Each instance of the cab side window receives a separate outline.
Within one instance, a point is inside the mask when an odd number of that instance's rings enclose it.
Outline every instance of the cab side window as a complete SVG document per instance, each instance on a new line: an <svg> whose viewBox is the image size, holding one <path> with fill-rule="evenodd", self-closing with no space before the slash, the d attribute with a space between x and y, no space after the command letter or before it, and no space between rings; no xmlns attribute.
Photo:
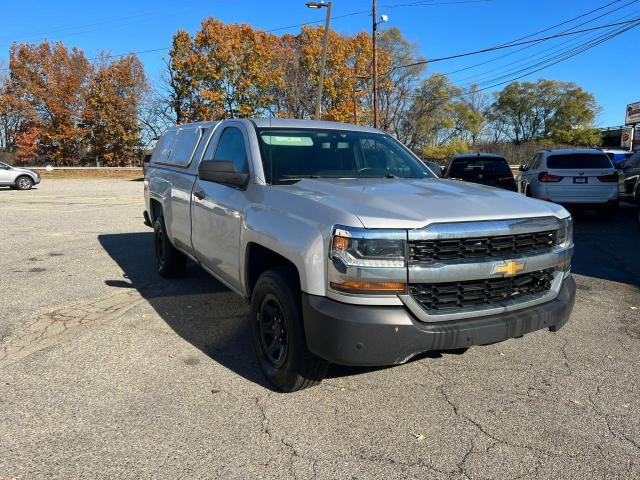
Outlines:
<svg viewBox="0 0 640 480"><path fill-rule="evenodd" d="M207 160L224 161L229 161L233 162L237 171L247 173L248 171L248 165L247 150L242 132L237 127L227 127L222 133L216 147L216 145L211 144L208 148L203 159ZM215 153L212 152L215 147Z"/></svg>

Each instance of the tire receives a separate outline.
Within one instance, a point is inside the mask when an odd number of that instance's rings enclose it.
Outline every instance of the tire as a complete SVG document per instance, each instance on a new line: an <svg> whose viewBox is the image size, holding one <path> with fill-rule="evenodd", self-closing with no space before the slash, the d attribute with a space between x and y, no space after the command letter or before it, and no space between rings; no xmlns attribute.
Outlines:
<svg viewBox="0 0 640 480"><path fill-rule="evenodd" d="M299 286L290 280L294 276L287 268L277 268L265 272L260 276L253 291L251 301L251 333L258 361L267 380L279 391L292 392L318 384L326 375L329 363L313 354L307 349L304 332Z"/></svg>
<svg viewBox="0 0 640 480"><path fill-rule="evenodd" d="M19 190L29 190L33 187L34 183L33 180L28 176L24 175L18 177L15 182L15 188Z"/></svg>
<svg viewBox="0 0 640 480"><path fill-rule="evenodd" d="M166 233L166 229L164 217L160 216L154 221L154 241L155 253L157 264L157 270L160 275L166 278L176 277L184 272L186 264L186 256L172 245Z"/></svg>

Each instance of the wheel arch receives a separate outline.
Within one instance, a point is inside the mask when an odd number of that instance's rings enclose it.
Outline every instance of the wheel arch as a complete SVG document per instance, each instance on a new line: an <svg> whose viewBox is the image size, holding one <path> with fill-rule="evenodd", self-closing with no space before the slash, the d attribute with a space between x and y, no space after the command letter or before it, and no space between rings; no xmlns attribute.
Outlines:
<svg viewBox="0 0 640 480"><path fill-rule="evenodd" d="M18 187L17 186L19 180L24 177L29 179L31 181L32 185L35 185L36 181L34 177L30 174L26 172L21 172L15 177L14 182L14 186Z"/></svg>
<svg viewBox="0 0 640 480"><path fill-rule="evenodd" d="M158 199L151 197L149 201L150 209L149 213L151 222L153 224L157 218L161 217L163 212L163 208L162 204Z"/></svg>
<svg viewBox="0 0 640 480"><path fill-rule="evenodd" d="M300 273L297 266L290 260L279 253L256 242L248 242L246 246L244 268L244 278L246 297L250 299L258 279L263 272L281 267L285 269L294 276L293 281L298 288L301 288L300 277Z"/></svg>

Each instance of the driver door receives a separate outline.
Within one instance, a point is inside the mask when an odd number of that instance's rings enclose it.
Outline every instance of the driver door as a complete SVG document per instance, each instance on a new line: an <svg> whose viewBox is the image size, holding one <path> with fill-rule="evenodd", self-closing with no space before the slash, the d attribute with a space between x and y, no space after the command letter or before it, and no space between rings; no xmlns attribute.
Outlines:
<svg viewBox="0 0 640 480"><path fill-rule="evenodd" d="M246 195L246 189L204 180L197 178L192 193L192 243L197 260L230 287L238 291L243 291L240 279L240 236L248 203ZM249 163L248 136L242 123L229 122L225 128L213 138L206 150L202 160L225 161L233 162L237 171L249 173Z"/></svg>

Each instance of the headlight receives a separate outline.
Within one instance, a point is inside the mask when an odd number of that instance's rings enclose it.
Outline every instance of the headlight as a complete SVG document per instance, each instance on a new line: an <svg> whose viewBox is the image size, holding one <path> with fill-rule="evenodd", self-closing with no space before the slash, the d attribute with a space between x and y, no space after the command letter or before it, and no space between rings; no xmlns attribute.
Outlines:
<svg viewBox="0 0 640 480"><path fill-rule="evenodd" d="M560 247L569 248L573 246L573 221L571 216L561 220L561 226L558 232L558 236L557 240ZM567 255L565 259L556 266L556 270L564 273L564 278L566 278L570 275L571 267L571 258L572 252Z"/></svg>
<svg viewBox="0 0 640 480"><path fill-rule="evenodd" d="M561 226L558 232L558 245L568 247L573 243L573 221L571 216L564 219L560 220Z"/></svg>
<svg viewBox="0 0 640 480"><path fill-rule="evenodd" d="M345 265L356 266L385 267L405 267L405 255L406 235L405 231L378 231L374 232L361 229L347 229L342 227L335 229L332 241L331 256L342 260Z"/></svg>
<svg viewBox="0 0 640 480"><path fill-rule="evenodd" d="M339 226L334 228L331 244L329 260L329 287L337 292L356 294L391 294L404 293L406 289L406 230L375 230L359 229Z"/></svg>

